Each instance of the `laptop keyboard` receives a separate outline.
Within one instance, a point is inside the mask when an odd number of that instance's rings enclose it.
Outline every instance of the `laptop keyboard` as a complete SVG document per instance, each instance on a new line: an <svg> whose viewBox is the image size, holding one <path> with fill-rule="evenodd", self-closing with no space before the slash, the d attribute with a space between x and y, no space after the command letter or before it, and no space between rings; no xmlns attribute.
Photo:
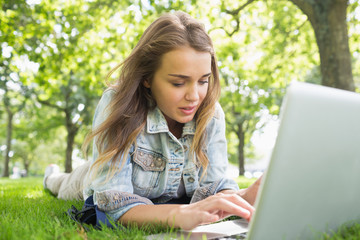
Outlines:
<svg viewBox="0 0 360 240"><path fill-rule="evenodd" d="M216 240L230 240L245 239L246 237L246 231L245 233L235 234L236 235L227 236L219 238L214 239Z"/></svg>

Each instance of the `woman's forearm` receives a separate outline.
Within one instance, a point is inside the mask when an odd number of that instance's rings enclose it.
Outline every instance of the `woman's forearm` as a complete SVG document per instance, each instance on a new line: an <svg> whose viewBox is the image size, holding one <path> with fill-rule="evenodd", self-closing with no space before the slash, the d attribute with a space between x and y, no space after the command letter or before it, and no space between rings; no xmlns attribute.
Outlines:
<svg viewBox="0 0 360 240"><path fill-rule="evenodd" d="M122 224L127 225L131 223L135 223L140 226L151 223L154 224L160 224L172 227L188 230L192 229L199 225L206 224L218 221L232 215L236 215L244 218L250 220L252 214L254 209L251 205L237 194L225 194L219 193L195 203L179 205L173 204L149 205L139 205L134 207L125 213L119 220Z"/></svg>
<svg viewBox="0 0 360 240"><path fill-rule="evenodd" d="M173 214L175 210L181 207L181 206L177 204L162 204L160 205L139 205L132 208L123 215L119 220L122 224L127 225L133 223L135 223L140 226L148 224L158 224L172 226L177 228L180 227L171 220L172 216L170 215Z"/></svg>

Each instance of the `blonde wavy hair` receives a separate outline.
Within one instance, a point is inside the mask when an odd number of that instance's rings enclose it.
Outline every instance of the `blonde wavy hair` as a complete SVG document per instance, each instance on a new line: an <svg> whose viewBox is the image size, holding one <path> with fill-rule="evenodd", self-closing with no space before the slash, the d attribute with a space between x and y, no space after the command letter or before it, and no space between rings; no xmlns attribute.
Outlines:
<svg viewBox="0 0 360 240"><path fill-rule="evenodd" d="M188 46L200 52L207 52L211 54L211 68L212 74L209 81L207 94L204 99L195 116L196 124L196 129L190 150L190 156L196 156L195 163L202 167L205 173L209 162L205 152L206 127L213 116L215 109L215 105L220 95L220 90L219 75L216 58L211 39L205 30L204 26L184 12L176 12L172 14L164 14L152 23L145 31L137 44L129 56L120 64L110 71L107 76L107 80L116 70L120 69L120 74L115 85L112 86L116 92L107 109L109 114L106 120L89 134L84 141L83 148L85 152L91 140L95 139L95 143L99 152L99 156L92 165L91 169L93 177L102 170L105 165L110 163L110 171L107 176L108 180L117 170L122 157L128 156L132 144L136 145L136 138L145 126L148 111L155 107L155 103L148 88L144 87L144 81L146 80L151 82L157 69L160 67L162 56L168 52L181 47ZM121 162L121 168L125 161Z"/></svg>

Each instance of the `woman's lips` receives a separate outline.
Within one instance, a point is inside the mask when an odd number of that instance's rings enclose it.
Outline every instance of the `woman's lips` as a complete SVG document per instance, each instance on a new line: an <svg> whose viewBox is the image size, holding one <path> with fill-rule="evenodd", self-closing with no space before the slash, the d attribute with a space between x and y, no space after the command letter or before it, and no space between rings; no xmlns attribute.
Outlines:
<svg viewBox="0 0 360 240"><path fill-rule="evenodd" d="M189 115L193 113L196 109L196 106L191 106L193 107L183 107L179 109L184 113L184 114Z"/></svg>

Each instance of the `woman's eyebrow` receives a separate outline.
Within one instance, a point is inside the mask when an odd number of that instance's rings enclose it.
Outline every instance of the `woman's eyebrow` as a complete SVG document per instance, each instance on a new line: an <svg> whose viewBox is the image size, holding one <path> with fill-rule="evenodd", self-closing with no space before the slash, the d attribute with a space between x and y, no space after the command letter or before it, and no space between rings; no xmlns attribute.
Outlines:
<svg viewBox="0 0 360 240"><path fill-rule="evenodd" d="M179 74L167 74L170 76L176 77L184 79L189 79L190 77L190 76ZM208 73L201 76L203 77L200 78L205 78L210 76L211 74L212 73Z"/></svg>

